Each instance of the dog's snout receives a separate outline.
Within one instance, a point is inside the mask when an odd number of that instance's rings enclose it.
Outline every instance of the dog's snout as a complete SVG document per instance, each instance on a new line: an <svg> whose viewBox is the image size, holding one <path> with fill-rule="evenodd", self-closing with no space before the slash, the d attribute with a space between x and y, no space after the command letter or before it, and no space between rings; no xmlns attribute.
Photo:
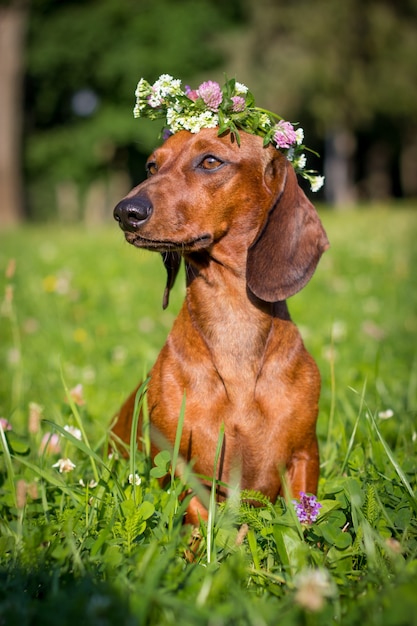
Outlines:
<svg viewBox="0 0 417 626"><path fill-rule="evenodd" d="M113 214L115 219L123 230L128 231L135 231L143 225L150 217L153 211L153 207L150 199L146 196L137 196L130 198L126 198L119 202L115 208Z"/></svg>

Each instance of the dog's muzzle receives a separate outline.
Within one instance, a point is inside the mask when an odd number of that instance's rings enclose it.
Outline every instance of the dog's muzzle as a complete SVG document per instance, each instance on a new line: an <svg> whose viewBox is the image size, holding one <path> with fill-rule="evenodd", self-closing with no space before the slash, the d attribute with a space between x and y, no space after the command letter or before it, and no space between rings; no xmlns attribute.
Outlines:
<svg viewBox="0 0 417 626"><path fill-rule="evenodd" d="M153 212L153 206L149 198L143 195L133 197L124 199L118 203L113 212L114 219L118 222L122 230L129 232L136 232L143 224L149 220Z"/></svg>

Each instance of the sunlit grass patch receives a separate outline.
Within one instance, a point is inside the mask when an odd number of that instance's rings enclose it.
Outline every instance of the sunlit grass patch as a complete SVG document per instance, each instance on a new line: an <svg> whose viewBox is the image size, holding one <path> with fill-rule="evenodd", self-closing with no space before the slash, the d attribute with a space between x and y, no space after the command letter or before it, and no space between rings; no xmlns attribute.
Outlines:
<svg viewBox="0 0 417 626"><path fill-rule="evenodd" d="M417 212L395 208L322 215L332 245L310 284L289 302L290 310L320 368L323 382L318 429L321 453L318 517L300 521L292 502L268 503L260 494L240 493L237 486L228 502L211 507L210 523L201 527L194 560L187 560L192 530L181 525L189 486L194 481L188 469L178 478L174 471L178 461L175 450L164 450L153 470L146 454L130 446L130 460L108 452L108 426L117 407L147 371L162 344L185 293L179 277L168 312L161 309L165 275L159 256L129 248L116 228L87 233L79 229L31 228L1 236L0 249L0 582L0 621L12 626L87 623L91 626L145 624L339 624L417 625L415 586L417 582L416 420L417 414L417 291L415 287ZM157 478L166 471L170 479L162 488ZM251 496L259 501L257 509L247 504Z"/></svg>

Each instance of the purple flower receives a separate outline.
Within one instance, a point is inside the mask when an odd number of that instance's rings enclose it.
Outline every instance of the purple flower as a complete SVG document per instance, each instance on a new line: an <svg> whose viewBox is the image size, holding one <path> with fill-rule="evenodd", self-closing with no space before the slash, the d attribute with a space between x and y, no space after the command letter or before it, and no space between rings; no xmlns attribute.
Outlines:
<svg viewBox="0 0 417 626"><path fill-rule="evenodd" d="M319 514L319 510L323 507L317 500L316 496L312 495L308 495L304 492L300 492L300 501L294 500L293 502L296 513L299 520L302 524L311 524L316 521Z"/></svg>
<svg viewBox="0 0 417 626"><path fill-rule="evenodd" d="M231 99L233 103L232 108L233 112L240 112L244 111L246 104L245 99L241 96L233 96Z"/></svg>
<svg viewBox="0 0 417 626"><path fill-rule="evenodd" d="M213 81L207 81L200 85L197 91L198 94L209 109L215 112L218 110L222 101L222 92L220 86L217 82Z"/></svg>
<svg viewBox="0 0 417 626"><path fill-rule="evenodd" d="M162 140L165 141L173 134L171 130L168 128L164 128L162 132Z"/></svg>
<svg viewBox="0 0 417 626"><path fill-rule="evenodd" d="M293 125L289 122L281 120L275 127L274 141L278 148L286 149L290 147L297 142L297 137Z"/></svg>

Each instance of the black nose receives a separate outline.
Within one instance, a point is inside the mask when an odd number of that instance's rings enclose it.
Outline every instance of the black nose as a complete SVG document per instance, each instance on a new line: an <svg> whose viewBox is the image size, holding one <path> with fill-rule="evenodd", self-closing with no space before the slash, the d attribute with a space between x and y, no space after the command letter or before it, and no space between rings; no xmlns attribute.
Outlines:
<svg viewBox="0 0 417 626"><path fill-rule="evenodd" d="M146 196L135 196L137 197L126 198L119 202L115 208L113 214L115 219L123 230L133 232L139 229L150 217L153 211L153 207L150 199Z"/></svg>

